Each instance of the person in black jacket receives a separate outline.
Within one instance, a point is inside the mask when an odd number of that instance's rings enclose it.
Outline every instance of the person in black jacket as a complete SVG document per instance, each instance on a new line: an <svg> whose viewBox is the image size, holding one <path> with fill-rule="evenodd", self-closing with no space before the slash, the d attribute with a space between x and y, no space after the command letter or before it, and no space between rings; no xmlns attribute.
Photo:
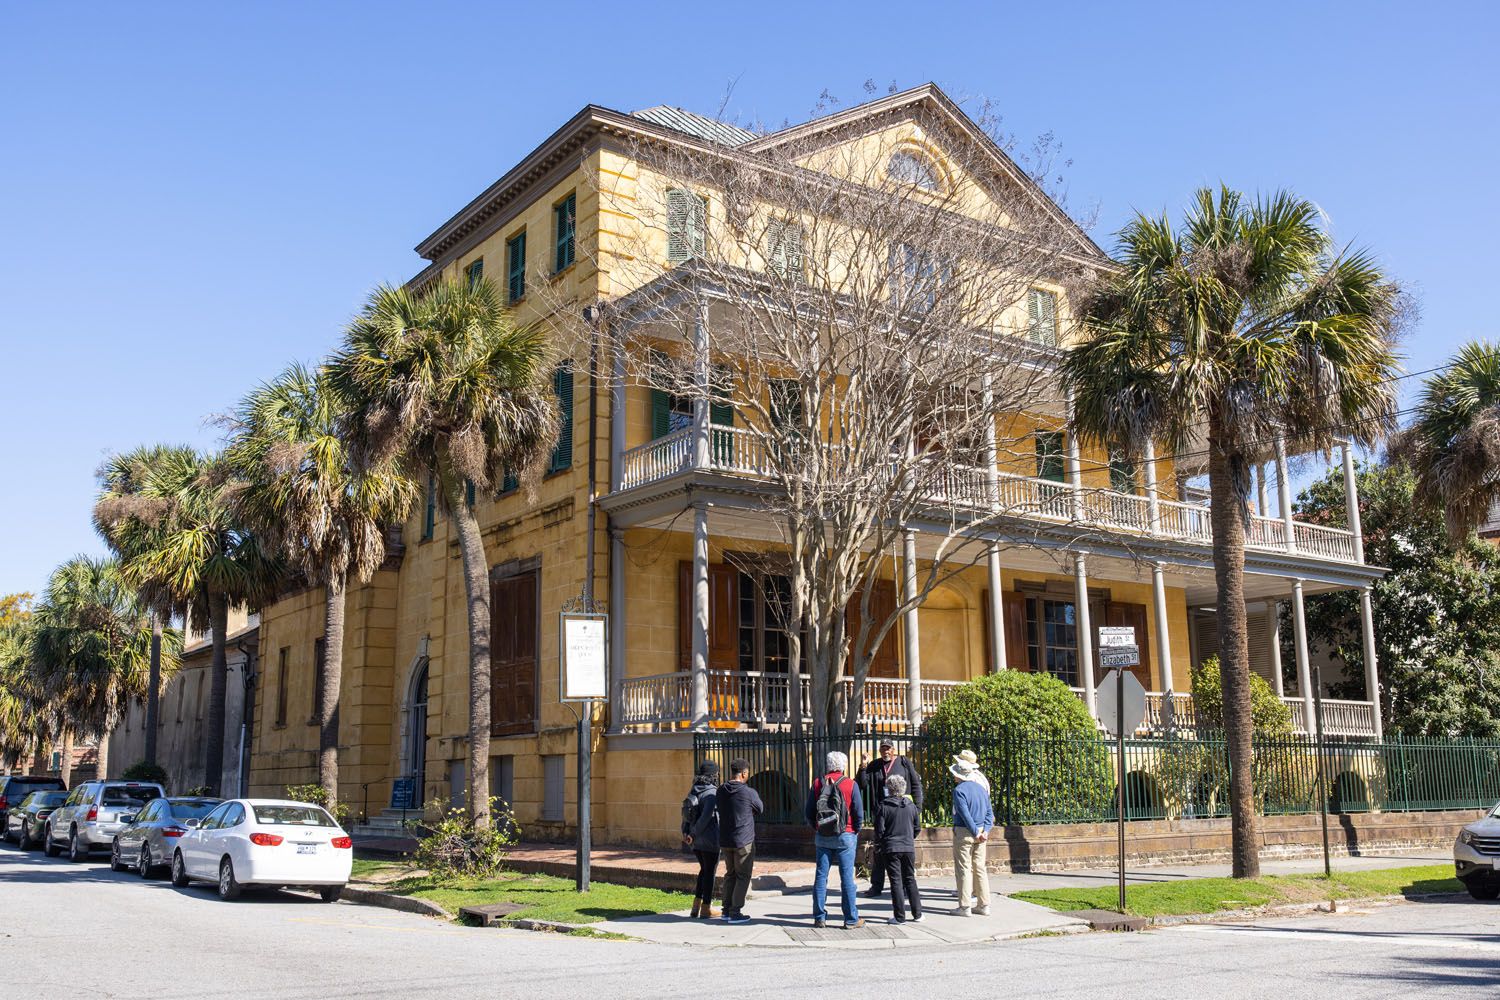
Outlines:
<svg viewBox="0 0 1500 1000"><path fill-rule="evenodd" d="M906 796L906 782L903 776L894 773L885 780L886 796L875 808L875 839L880 855L885 861L891 885L894 915L889 921L898 925L906 920L905 904L909 901L914 923L922 920L921 900L915 877L915 839L919 826L919 815L913 801Z"/></svg>
<svg viewBox="0 0 1500 1000"><path fill-rule="evenodd" d="M720 769L715 761L703 761L699 765L688 795L684 800L682 810L682 833L684 845L693 851L700 865L691 916L697 918L710 919L714 917L713 904L714 881L720 854L719 825L717 810L717 787L720 781Z"/></svg>
<svg viewBox="0 0 1500 1000"><path fill-rule="evenodd" d="M731 779L719 787L715 796L719 820L719 843L725 862L722 915L725 922L735 924L749 922L742 910L753 873L755 828L754 817L763 811L763 804L757 792L747 784L750 767L749 760L737 758L730 763Z"/></svg>
<svg viewBox="0 0 1500 1000"><path fill-rule="evenodd" d="M920 814L923 802L923 788L918 768L907 758L897 754L894 743L888 737L879 743L880 756L861 769L859 780L864 797L873 812L887 795L887 781L890 776L899 775L904 779L905 789L915 806L916 812ZM871 885L864 895L876 898L882 894L887 866L876 841L872 846L871 869Z"/></svg>

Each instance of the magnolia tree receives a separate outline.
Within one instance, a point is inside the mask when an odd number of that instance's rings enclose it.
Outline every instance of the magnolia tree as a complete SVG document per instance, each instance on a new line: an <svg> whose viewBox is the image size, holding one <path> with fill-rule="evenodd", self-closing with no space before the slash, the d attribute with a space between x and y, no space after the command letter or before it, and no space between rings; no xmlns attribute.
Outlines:
<svg viewBox="0 0 1500 1000"><path fill-rule="evenodd" d="M792 706L807 684L815 731L854 725L873 656L901 617L951 576L984 560L991 528L1017 539L1035 533L1039 512L1066 531L1080 511L1071 499L1038 483L994 476L995 460L1015 453L1030 467L1037 453L1030 425L1005 418L1023 411L1063 416L1056 376L1056 298L1044 290L1103 262L1096 249L1032 177L1004 153L986 125L934 101L912 118L871 123L866 108L843 129L838 115L769 136L727 134L723 142L691 141L664 131L605 155L596 183L603 233L591 253L616 293L575 330L607 348L616 386L645 385L670 399L666 455L759 479L754 520L775 552L753 557L790 581L784 596L767 595L788 636ZM901 584L894 604L875 597L899 557ZM854 698L840 697L844 678L852 678ZM580 311L557 304L562 323Z"/></svg>

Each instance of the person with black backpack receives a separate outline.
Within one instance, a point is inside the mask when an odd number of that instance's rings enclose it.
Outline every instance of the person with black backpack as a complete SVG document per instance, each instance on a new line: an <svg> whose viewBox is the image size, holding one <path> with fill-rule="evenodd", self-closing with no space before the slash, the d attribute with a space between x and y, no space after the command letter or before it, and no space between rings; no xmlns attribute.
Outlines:
<svg viewBox="0 0 1500 1000"><path fill-rule="evenodd" d="M694 853L700 865L691 916L695 918L712 919L715 915L713 909L714 883L720 855L719 824L716 801L721 769L715 761L707 760L699 764L690 790L682 804L682 833L684 845Z"/></svg>
<svg viewBox="0 0 1500 1000"><path fill-rule="evenodd" d="M836 863L839 869L841 906L845 929L861 928L865 923L858 913L855 859L858 833L863 823L862 798L853 779L847 776L848 757L838 750L827 753L825 775L814 782L805 806L805 818L813 829L817 863L813 892L815 927L824 928L827 920L826 895L830 867Z"/></svg>

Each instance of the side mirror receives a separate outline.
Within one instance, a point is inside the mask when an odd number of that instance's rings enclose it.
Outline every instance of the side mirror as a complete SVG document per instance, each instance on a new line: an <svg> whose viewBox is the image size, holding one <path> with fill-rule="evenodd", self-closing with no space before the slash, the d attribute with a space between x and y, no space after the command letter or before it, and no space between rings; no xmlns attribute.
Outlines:
<svg viewBox="0 0 1500 1000"><path fill-rule="evenodd" d="M184 825L189 829L197 829L200 825L200 820L195 818L189 818L184 821Z"/></svg>
<svg viewBox="0 0 1500 1000"><path fill-rule="evenodd" d="M135 813L118 817L119 822L127 824L133 823L136 819Z"/></svg>

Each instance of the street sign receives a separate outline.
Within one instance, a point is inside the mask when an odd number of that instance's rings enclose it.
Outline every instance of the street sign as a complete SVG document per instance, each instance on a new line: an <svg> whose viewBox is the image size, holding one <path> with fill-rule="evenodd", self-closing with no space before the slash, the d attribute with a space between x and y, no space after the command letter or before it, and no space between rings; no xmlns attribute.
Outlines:
<svg viewBox="0 0 1500 1000"><path fill-rule="evenodd" d="M1112 670L1100 683L1095 692L1096 709L1100 723L1111 733L1129 735L1133 733L1145 719L1146 701L1144 688L1130 671Z"/></svg>
<svg viewBox="0 0 1500 1000"><path fill-rule="evenodd" d="M1101 648L1099 652L1099 662L1101 667L1105 669L1127 668L1139 665L1139 648L1131 644L1130 646L1114 646Z"/></svg>
<svg viewBox="0 0 1500 1000"><path fill-rule="evenodd" d="M608 699L606 616L598 614L579 614L566 612L562 614L561 642L562 702L590 701L600 701Z"/></svg>
<svg viewBox="0 0 1500 1000"><path fill-rule="evenodd" d="M1119 646L1136 646L1135 628L1131 626L1103 626L1098 629L1099 644L1100 648Z"/></svg>

